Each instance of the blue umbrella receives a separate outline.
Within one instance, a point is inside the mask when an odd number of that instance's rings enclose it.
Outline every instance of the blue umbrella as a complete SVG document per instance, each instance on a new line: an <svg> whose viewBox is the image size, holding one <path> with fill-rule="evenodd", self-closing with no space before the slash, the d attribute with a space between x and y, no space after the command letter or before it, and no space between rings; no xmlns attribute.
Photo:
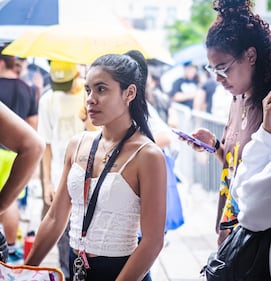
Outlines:
<svg viewBox="0 0 271 281"><path fill-rule="evenodd" d="M185 48L177 52L173 55L173 59L176 65L177 64L184 64L190 62L195 63L193 64L203 65L207 63L207 57L205 44L199 43L201 44L195 44Z"/></svg>
<svg viewBox="0 0 271 281"><path fill-rule="evenodd" d="M27 31L42 27L59 23L59 0L4 0L0 2L0 45L8 43L12 41Z"/></svg>
<svg viewBox="0 0 271 281"><path fill-rule="evenodd" d="M58 4L59 0L22 0L24 1L18 0L4 0L0 6L0 25L51 25L59 23L58 18L59 20L58 9Z"/></svg>

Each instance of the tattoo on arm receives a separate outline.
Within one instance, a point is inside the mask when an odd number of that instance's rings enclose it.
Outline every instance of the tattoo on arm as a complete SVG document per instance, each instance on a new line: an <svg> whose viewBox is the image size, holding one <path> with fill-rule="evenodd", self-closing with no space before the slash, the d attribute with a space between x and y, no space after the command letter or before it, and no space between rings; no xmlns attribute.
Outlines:
<svg viewBox="0 0 271 281"><path fill-rule="evenodd" d="M88 159L88 155L81 155L78 157L79 163L86 163Z"/></svg>

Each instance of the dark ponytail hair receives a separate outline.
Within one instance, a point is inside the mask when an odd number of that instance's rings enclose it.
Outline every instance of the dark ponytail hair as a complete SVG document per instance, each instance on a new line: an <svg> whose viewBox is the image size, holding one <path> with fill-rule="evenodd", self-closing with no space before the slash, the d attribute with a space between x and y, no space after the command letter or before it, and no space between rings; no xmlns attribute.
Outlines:
<svg viewBox="0 0 271 281"><path fill-rule="evenodd" d="M113 79L119 83L122 90L127 89L129 85L134 84L136 85L137 91L135 99L130 103L129 108L130 113L131 117L139 128L142 133L143 133L153 141L154 139L152 134L149 128L147 123L149 114L146 101L145 92L148 70L147 64L145 59L141 52L135 50L131 50L125 54L110 54L102 56L97 59L93 62L91 66L98 66L111 75Z"/></svg>
<svg viewBox="0 0 271 281"><path fill-rule="evenodd" d="M206 48L214 48L220 51L228 53L237 58L241 58L244 52L251 47L255 47L257 54L257 58L255 64L255 72L253 78L252 85L253 89L252 100L255 104L261 104L262 99L266 96L271 89L271 46L269 25L261 19L258 15L254 15L252 11L253 3L249 0L213 0L213 9L218 13L215 21L209 29L207 36L206 43Z"/></svg>
<svg viewBox="0 0 271 281"><path fill-rule="evenodd" d="M145 134L154 142L156 142L155 141L147 123L149 115L148 110L146 99L146 86L148 74L148 68L147 63L142 53L136 50L131 50L124 54L134 59L138 63L140 70L141 74L141 78L139 82L140 86L140 96L137 95L137 96L134 101L131 102L130 107L130 111L131 115L136 122L141 124L140 127ZM140 112L137 108L141 108Z"/></svg>

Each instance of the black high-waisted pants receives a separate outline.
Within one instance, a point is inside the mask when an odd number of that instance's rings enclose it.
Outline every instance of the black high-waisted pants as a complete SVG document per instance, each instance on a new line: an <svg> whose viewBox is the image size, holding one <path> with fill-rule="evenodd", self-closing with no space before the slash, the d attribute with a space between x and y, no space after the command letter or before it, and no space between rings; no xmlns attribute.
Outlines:
<svg viewBox="0 0 271 281"><path fill-rule="evenodd" d="M115 281L115 280L128 259L129 257L130 256L120 257L110 257L99 256L95 257L87 257L90 268L90 269L87 270L87 274L86 281L90 280L91 281ZM70 249L69 263L70 271L70 280L73 280L73 263L77 256L73 251L74 250ZM142 281L152 281L150 274L149 272L144 278Z"/></svg>

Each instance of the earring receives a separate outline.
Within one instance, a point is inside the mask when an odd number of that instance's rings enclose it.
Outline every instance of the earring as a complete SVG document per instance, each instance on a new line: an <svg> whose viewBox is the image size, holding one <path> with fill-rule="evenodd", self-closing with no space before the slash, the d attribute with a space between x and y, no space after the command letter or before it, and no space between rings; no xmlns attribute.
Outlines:
<svg viewBox="0 0 271 281"><path fill-rule="evenodd" d="M249 57L249 62L254 63L255 63L255 61L254 57Z"/></svg>

